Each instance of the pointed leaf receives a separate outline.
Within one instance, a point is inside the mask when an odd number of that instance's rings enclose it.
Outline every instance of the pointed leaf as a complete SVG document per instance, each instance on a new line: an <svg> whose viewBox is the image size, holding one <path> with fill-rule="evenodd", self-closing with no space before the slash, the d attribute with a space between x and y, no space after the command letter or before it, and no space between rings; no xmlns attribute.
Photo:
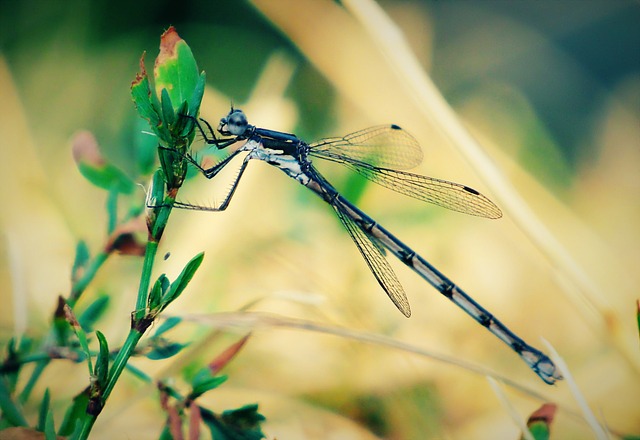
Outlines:
<svg viewBox="0 0 640 440"><path fill-rule="evenodd" d="M159 336L173 328L177 325L182 322L182 318L178 317L171 317L167 319L157 328L157 329L154 335L154 337L155 337Z"/></svg>
<svg viewBox="0 0 640 440"><path fill-rule="evenodd" d="M46 415L44 428L43 430L45 435L45 439L48 440L57 440L57 438L54 425L53 413L50 409Z"/></svg>
<svg viewBox="0 0 640 440"><path fill-rule="evenodd" d="M46 426L46 422L47 416L49 412L50 400L50 393L48 388L46 388L44 394L40 407L39 411L39 415L38 422L35 428L39 431L44 431Z"/></svg>
<svg viewBox="0 0 640 440"><path fill-rule="evenodd" d="M166 89L175 109L185 101L192 97L199 75L197 66L191 50L187 44L178 34L175 28L172 26L161 36L160 51L154 67L154 75L156 92L159 96L164 88Z"/></svg>
<svg viewBox="0 0 640 440"><path fill-rule="evenodd" d="M161 120L159 106L156 101L158 100L153 93L150 86L149 80L144 63L145 54L143 53L140 60L140 69L131 85L131 92L133 100L139 115L149 123L154 132L158 129L161 124Z"/></svg>
<svg viewBox="0 0 640 440"><path fill-rule="evenodd" d="M166 343L154 345L153 350L146 354L146 358L153 360L159 360L166 359L175 355L180 352L184 348L190 344L183 344L173 342L175 343Z"/></svg>
<svg viewBox="0 0 640 440"><path fill-rule="evenodd" d="M189 106L187 100L181 104L181 106L177 109L176 113L181 116L172 127L172 132L175 138L181 140L184 147L191 143L195 134L195 127L194 118L185 116L187 115Z"/></svg>
<svg viewBox="0 0 640 440"><path fill-rule="evenodd" d="M145 176L149 175L154 171L158 141L158 136L149 132L149 124L140 118L136 118L133 129L132 140L136 164L136 170L140 176Z"/></svg>
<svg viewBox="0 0 640 440"><path fill-rule="evenodd" d="M210 430L212 438L219 440L259 440L265 438L260 425L265 419L258 411L258 405L247 405L235 410L226 411L220 416L201 407L200 410L203 421Z"/></svg>
<svg viewBox="0 0 640 440"><path fill-rule="evenodd" d="M257 436L260 435L260 437L251 437L258 439L265 435L261 433L260 423L266 420L264 416L258 412L258 404L250 404L237 409L224 411L222 414L222 419L228 426L237 428L245 431L246 432L250 432Z"/></svg>
<svg viewBox="0 0 640 440"><path fill-rule="evenodd" d="M192 391L190 394L191 399L195 399L197 398L206 392L218 387L227 380L227 375L214 376L208 368L203 368L196 374L192 381Z"/></svg>
<svg viewBox="0 0 640 440"><path fill-rule="evenodd" d="M188 102L189 102L188 115L194 118L198 116L200 105L204 94L206 81L206 75L203 71L198 78L197 82L194 88L193 93Z"/></svg>
<svg viewBox="0 0 640 440"><path fill-rule="evenodd" d="M100 349L96 360L95 375L99 384L101 389L104 389L107 383L108 370L109 362L109 354L108 343L104 335L100 331L96 331L96 335L99 342Z"/></svg>
<svg viewBox="0 0 640 440"><path fill-rule="evenodd" d="M161 100L160 98L162 112L163 116L163 119L168 126L172 126L176 119L176 115L167 89L162 89L161 94Z"/></svg>
<svg viewBox="0 0 640 440"><path fill-rule="evenodd" d="M169 281L165 274L161 274L156 281L153 286L150 292L148 300L148 307L150 311L155 311L161 304L163 296L167 290L169 285Z"/></svg>
<svg viewBox="0 0 640 440"><path fill-rule="evenodd" d="M88 389L85 389L84 391L74 397L73 402L67 410L63 421L59 429L58 434L62 436L70 436L81 426L79 422L86 416L86 410L89 400Z"/></svg>
<svg viewBox="0 0 640 440"><path fill-rule="evenodd" d="M4 380L0 380L0 409L4 420L5 420L13 426L26 426L28 425L26 420L20 409L12 399L8 389Z"/></svg>
<svg viewBox="0 0 640 440"><path fill-rule="evenodd" d="M98 187L105 189L113 189L120 193L129 194L133 192L135 184L130 178L116 167L106 161L101 152L97 141L91 132L87 131L82 131L75 134L72 139L72 148L73 156L79 171L89 182Z"/></svg>
<svg viewBox="0 0 640 440"><path fill-rule="evenodd" d="M85 332L89 332L93 331L93 327L97 320L103 316L109 305L110 299L108 295L102 294L92 302L80 315L78 319L81 326Z"/></svg>
<svg viewBox="0 0 640 440"><path fill-rule="evenodd" d="M150 207L159 207L163 203L165 183L165 178L161 170L157 170L153 176L151 187L149 190L149 199L146 204Z"/></svg>
<svg viewBox="0 0 640 440"><path fill-rule="evenodd" d="M180 295L186 287L199 267L204 257L204 253L200 253L190 261L189 261L180 274L172 284L162 299L162 309L166 308L170 303L180 296Z"/></svg>
<svg viewBox="0 0 640 440"><path fill-rule="evenodd" d="M119 193L117 189L111 186L107 199L106 206L107 215L108 219L107 224L107 231L110 235L116 227L118 220L118 197Z"/></svg>
<svg viewBox="0 0 640 440"><path fill-rule="evenodd" d="M81 347L85 354L87 358L87 362L90 376L93 374L93 370L90 352L86 335L84 331L77 320L71 308L68 304L64 303L63 310L65 317L67 321L71 326L77 337Z"/></svg>
<svg viewBox="0 0 640 440"><path fill-rule="evenodd" d="M83 273L86 268L90 258L90 252L86 243L81 239L76 246L76 250L74 262L72 268L72 281L74 284L81 277Z"/></svg>
<svg viewBox="0 0 640 440"><path fill-rule="evenodd" d="M216 374L234 358L242 348L252 334L248 334L237 342L230 346L213 360L208 366L212 374Z"/></svg>

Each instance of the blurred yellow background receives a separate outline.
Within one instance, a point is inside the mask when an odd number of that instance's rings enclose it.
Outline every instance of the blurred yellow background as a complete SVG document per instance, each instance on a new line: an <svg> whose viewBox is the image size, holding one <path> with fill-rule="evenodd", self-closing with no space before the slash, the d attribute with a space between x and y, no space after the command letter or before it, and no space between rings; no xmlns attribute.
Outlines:
<svg viewBox="0 0 640 440"><path fill-rule="evenodd" d="M484 193L503 209L504 217L494 221L466 216L423 204L374 185L367 185L357 204L461 286L526 341L542 349L541 336L550 342L567 362L587 402L613 433L640 433L640 361L636 309L640 254L640 5L634 1L533 2L387 1L380 5L401 30L417 60L484 152L479 161L465 151L438 122L441 111L402 75L406 66L383 50L380 41L393 44L395 36L377 24L366 3L311 0L186 2L61 2L37 1L0 2L0 181L4 189L0 220L2 231L0 328L3 344L12 334L45 332L58 295L69 292L69 274L77 241L84 238L95 253L105 238L105 194L80 177L70 154L71 135L88 128L96 135L106 157L126 172L133 173L133 138L139 125L128 91L145 49L149 69L161 34L171 24L189 44L209 84L200 114L215 125L232 104L244 110L254 125L295 133L309 142L383 123L397 123L420 140L426 159L414 172L466 184ZM222 213L174 212L160 249L172 255L155 270L173 277L194 254L205 250L205 260L186 293L167 312L174 315L234 311L256 300L253 309L389 337L489 368L560 405L553 438L583 438L591 435L565 382L550 388L539 380L516 355L397 261L391 261L411 301L413 316L406 320L384 295L330 207L300 185L263 163L251 163L228 210ZM516 439L520 433L483 376L438 361L374 344L286 328L260 328L228 369L229 381L203 399L215 411L258 401L269 438L385 438ZM164 419L158 405L135 379L124 378L95 427L95 438L156 438ZM113 296L112 308L99 327L115 347L127 332L141 260L131 257L112 257L86 293L88 300L101 291ZM41 379L59 407L86 382L86 366L59 362ZM193 178L184 190L190 202L218 202L227 185ZM524 419L544 402L508 387L506 393ZM350 196L348 171L319 164L327 179ZM208 326L188 323L177 339L200 338ZM201 352L204 363L237 337L232 335ZM162 363L134 359L135 366L160 374Z"/></svg>

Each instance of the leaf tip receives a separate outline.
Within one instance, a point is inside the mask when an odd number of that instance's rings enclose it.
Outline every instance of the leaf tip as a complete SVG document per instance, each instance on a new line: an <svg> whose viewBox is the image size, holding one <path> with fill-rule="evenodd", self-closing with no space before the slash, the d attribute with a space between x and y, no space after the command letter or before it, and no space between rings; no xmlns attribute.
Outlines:
<svg viewBox="0 0 640 440"><path fill-rule="evenodd" d="M98 143L94 135L90 131L81 131L74 134L71 141L72 153L74 160L76 164L85 163L90 165L95 168L99 168L105 165L105 161L100 151Z"/></svg>
<svg viewBox="0 0 640 440"><path fill-rule="evenodd" d="M179 42L183 41L177 32L174 26L170 26L161 36L160 47L160 52L156 60L156 66L163 63L167 60L176 57L176 47Z"/></svg>

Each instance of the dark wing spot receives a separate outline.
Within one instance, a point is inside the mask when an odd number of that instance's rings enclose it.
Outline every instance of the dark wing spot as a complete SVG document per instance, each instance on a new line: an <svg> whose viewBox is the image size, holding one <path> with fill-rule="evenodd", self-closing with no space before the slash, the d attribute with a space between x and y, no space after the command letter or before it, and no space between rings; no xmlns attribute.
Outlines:
<svg viewBox="0 0 640 440"><path fill-rule="evenodd" d="M464 185L463 189L468 192L475 195L480 195L480 193L472 188L465 186Z"/></svg>
<svg viewBox="0 0 640 440"><path fill-rule="evenodd" d="M401 127L395 124L392 124L391 127L391 129L398 130L402 130Z"/></svg>

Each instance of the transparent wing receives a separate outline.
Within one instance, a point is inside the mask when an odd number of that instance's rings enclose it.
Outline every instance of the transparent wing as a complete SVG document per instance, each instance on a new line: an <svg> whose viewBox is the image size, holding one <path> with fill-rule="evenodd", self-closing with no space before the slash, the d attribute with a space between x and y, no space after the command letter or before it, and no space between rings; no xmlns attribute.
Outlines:
<svg viewBox="0 0 640 440"><path fill-rule="evenodd" d="M359 227L350 216L341 210L339 206L333 205L340 219L358 248L369 268L374 275L381 286L398 309L408 318L411 314L410 306L403 288L393 270L384 256L381 245L376 242Z"/></svg>
<svg viewBox="0 0 640 440"><path fill-rule="evenodd" d="M419 144L416 139L397 125L385 125L383 126L376 126L349 134L343 137L327 138L309 145L309 154L324 159L340 162L360 162L373 164L377 166L395 169L411 169L422 162L423 154Z"/></svg>
<svg viewBox="0 0 640 440"><path fill-rule="evenodd" d="M464 213L493 219L500 218L502 214L501 210L489 199L475 190L464 185L448 181L406 172L391 169L375 167L366 163L348 162L340 162L344 165L373 182L402 194L452 210Z"/></svg>
<svg viewBox="0 0 640 440"><path fill-rule="evenodd" d="M396 125L375 126L341 137L324 139L309 145L309 155L343 164L371 181L405 195L449 209L467 214L490 218L500 218L503 214L498 207L486 197L470 187L452 182L406 172L401 170L409 169L419 164L422 160L423 154L417 141L409 134Z"/></svg>

